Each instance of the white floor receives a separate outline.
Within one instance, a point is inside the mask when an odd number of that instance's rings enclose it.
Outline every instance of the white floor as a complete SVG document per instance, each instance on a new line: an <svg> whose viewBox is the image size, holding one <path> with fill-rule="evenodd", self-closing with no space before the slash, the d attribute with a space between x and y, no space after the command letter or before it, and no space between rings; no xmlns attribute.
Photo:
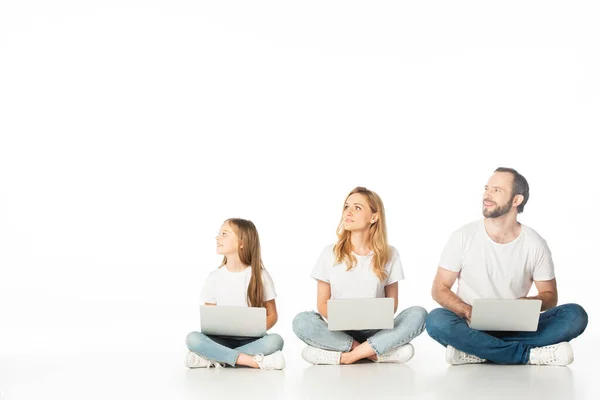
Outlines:
<svg viewBox="0 0 600 400"><path fill-rule="evenodd" d="M0 327L0 400L35 399L129 399L133 398L165 399L255 398L272 399L338 398L355 399L396 397L427 399L600 399L600 389L593 370L599 354L594 346L598 341L592 332L573 341L576 360L570 367L548 367L475 365L450 367L445 363L443 348L423 334L413 342L416 350L415 357L405 365L390 365L367 363L351 366L310 366L301 359L299 354L303 346L283 324L277 330L286 340L284 351L288 366L284 371L266 371L238 368L190 370L183 367L185 348L183 342L191 321L181 318L181 311L164 309L158 313L164 317L127 318L126 310L101 327L95 325L91 317L71 323L61 318L61 327L23 321L18 328Z"/></svg>

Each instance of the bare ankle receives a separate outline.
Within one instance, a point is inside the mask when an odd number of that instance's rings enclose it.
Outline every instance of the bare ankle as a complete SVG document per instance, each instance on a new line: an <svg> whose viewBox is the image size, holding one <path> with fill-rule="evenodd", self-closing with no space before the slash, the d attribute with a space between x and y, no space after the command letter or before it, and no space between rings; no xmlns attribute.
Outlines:
<svg viewBox="0 0 600 400"><path fill-rule="evenodd" d="M345 352L344 354L343 352L340 358L340 364L351 364L355 362L353 355L352 357L352 352Z"/></svg>
<svg viewBox="0 0 600 400"><path fill-rule="evenodd" d="M254 361L253 357L242 353L238 357L236 364L239 365L247 366L253 368L259 368L259 365Z"/></svg>

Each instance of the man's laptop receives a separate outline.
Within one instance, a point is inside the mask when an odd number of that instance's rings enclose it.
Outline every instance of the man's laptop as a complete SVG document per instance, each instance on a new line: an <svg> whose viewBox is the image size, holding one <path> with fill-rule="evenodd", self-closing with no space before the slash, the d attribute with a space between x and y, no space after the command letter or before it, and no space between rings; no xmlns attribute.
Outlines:
<svg viewBox="0 0 600 400"><path fill-rule="evenodd" d="M263 337L266 333L266 308L235 306L200 306L201 332L207 335L211 335L242 338L251 337Z"/></svg>
<svg viewBox="0 0 600 400"><path fill-rule="evenodd" d="M536 331L538 326L542 302L541 300L537 299L509 300L501 299L477 299L473 301L470 327L474 329L486 331Z"/></svg>
<svg viewBox="0 0 600 400"><path fill-rule="evenodd" d="M352 330L377 329L392 329L394 325L394 298L375 298L373 299L356 299L328 300L327 304L328 324L329 331Z"/></svg>

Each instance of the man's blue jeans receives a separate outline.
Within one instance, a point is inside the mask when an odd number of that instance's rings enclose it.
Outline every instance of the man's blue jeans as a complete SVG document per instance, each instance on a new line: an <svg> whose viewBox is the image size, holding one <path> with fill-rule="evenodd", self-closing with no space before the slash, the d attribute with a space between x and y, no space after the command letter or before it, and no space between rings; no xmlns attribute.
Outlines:
<svg viewBox="0 0 600 400"><path fill-rule="evenodd" d="M457 349L498 364L524 364L528 363L531 348L545 346L571 340L582 334L588 324L588 316L584 309L576 304L565 304L546 311L540 315L537 332L503 332L479 331L470 328L465 320L449 310L442 308L435 309L429 313L426 322L426 328L429 335L436 341L445 346L449 345Z"/></svg>

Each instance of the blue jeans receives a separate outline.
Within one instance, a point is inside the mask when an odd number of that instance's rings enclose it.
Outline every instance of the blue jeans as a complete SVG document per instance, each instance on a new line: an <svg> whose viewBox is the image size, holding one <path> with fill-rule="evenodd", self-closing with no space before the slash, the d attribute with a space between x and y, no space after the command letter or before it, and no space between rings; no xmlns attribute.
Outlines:
<svg viewBox="0 0 600 400"><path fill-rule="evenodd" d="M194 331L189 334L186 339L186 343L189 350L210 360L235 366L237 360L240 354L255 355L260 353L266 355L282 350L284 342L281 336L277 334L268 334L260 338L251 338L237 339L233 338L216 336L209 336L202 333Z"/></svg>
<svg viewBox="0 0 600 400"><path fill-rule="evenodd" d="M445 346L449 345L457 349L498 364L528 364L530 351L534 347L545 346L571 340L582 334L588 324L588 316L584 309L576 304L565 304L546 311L540 314L538 329L534 332L512 332L482 331L471 329L465 320L449 310L442 308L434 309L429 315L426 322L427 332L435 340Z"/></svg>
<svg viewBox="0 0 600 400"><path fill-rule="evenodd" d="M423 307L415 306L402 311L394 320L394 328L383 330L335 331L330 331L327 324L319 313L309 311L300 313L293 319L293 330L299 339L311 346L326 350L349 352L354 339L360 343L367 341L376 354L379 355L410 342L414 338L423 332L427 315L427 311Z"/></svg>

